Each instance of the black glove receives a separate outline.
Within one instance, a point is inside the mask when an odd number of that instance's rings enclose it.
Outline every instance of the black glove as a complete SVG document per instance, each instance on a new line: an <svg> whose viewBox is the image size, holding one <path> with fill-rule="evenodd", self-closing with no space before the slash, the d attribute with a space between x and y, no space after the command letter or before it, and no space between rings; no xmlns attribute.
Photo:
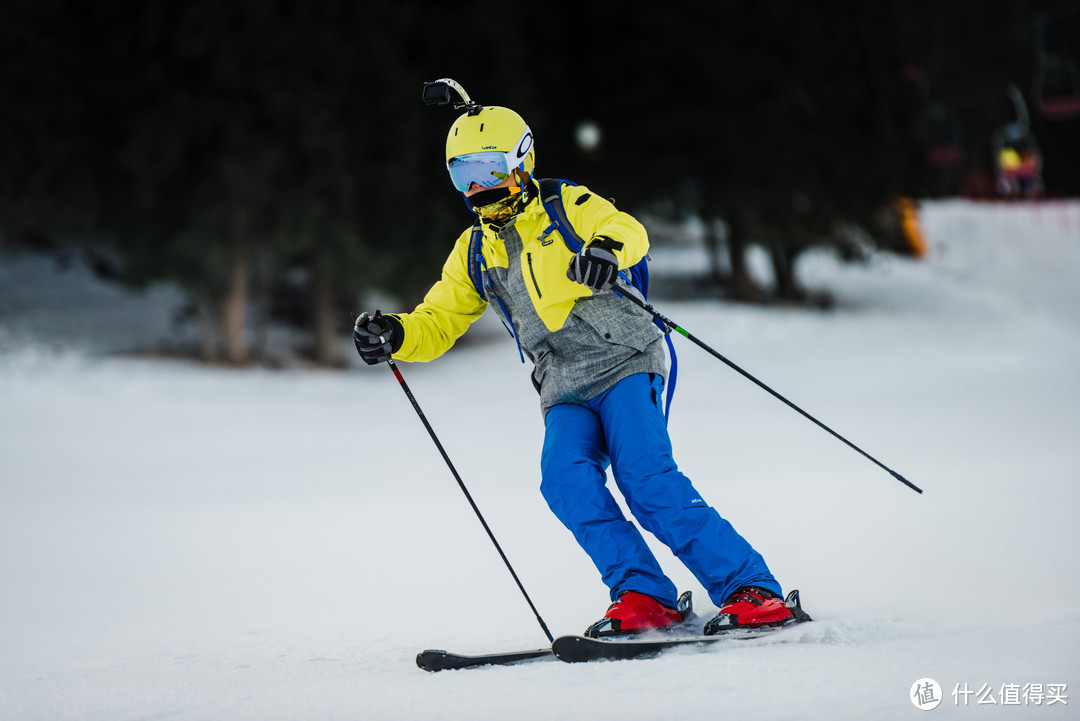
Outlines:
<svg viewBox="0 0 1080 721"><path fill-rule="evenodd" d="M613 245L621 247L621 243L605 239L598 242L592 242L572 258L567 273L569 279L582 284L588 287L595 292L600 292L610 289L618 278L618 264Z"/></svg>
<svg viewBox="0 0 1080 721"><path fill-rule="evenodd" d="M375 365L389 360L394 352L400 348L403 340L404 331L400 322L392 316L384 316L377 310L373 318L366 311L357 318L354 328L354 343L361 358L369 365Z"/></svg>

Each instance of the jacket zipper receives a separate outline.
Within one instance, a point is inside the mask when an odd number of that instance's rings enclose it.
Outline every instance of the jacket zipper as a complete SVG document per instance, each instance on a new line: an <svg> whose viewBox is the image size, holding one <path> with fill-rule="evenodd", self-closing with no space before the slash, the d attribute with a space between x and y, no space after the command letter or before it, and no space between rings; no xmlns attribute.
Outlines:
<svg viewBox="0 0 1080 721"><path fill-rule="evenodd" d="M527 261L531 278L535 289L536 289L538 299L542 299L542 294L538 285L534 271L531 257L531 253L527 253Z"/></svg>

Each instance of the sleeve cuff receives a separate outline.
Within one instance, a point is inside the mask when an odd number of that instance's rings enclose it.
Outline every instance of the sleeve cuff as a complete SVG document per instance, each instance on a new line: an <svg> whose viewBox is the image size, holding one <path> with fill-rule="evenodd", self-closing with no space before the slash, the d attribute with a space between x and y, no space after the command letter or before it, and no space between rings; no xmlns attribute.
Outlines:
<svg viewBox="0 0 1080 721"><path fill-rule="evenodd" d="M597 235L592 238L587 244L587 247L595 247L615 252L616 251L620 251L624 248L624 244L620 241L615 240L607 236Z"/></svg>
<svg viewBox="0 0 1080 721"><path fill-rule="evenodd" d="M387 314L382 316L386 321L392 330L390 339L391 343L391 350L392 354L398 352L403 345L404 337L404 328L398 317L393 314Z"/></svg>

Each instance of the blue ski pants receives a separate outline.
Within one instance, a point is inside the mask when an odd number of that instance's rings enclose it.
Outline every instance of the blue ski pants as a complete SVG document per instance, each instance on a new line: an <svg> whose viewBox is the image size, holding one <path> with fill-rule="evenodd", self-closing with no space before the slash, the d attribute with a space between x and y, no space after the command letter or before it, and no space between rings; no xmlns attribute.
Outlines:
<svg viewBox="0 0 1080 721"><path fill-rule="evenodd" d="M606 484L606 470L610 465L615 482L637 523L664 543L701 583L717 607L742 585L757 585L781 595L781 589L758 552L705 500L674 462L662 406L663 378L652 374L638 374L626 378L600 396L582 404L561 404L550 408L545 417L546 431L541 460L541 492L552 511L574 536L596 566L615 601L620 593L631 590L653 596L669 607L676 605L677 589L664 572L635 525L625 517Z"/></svg>

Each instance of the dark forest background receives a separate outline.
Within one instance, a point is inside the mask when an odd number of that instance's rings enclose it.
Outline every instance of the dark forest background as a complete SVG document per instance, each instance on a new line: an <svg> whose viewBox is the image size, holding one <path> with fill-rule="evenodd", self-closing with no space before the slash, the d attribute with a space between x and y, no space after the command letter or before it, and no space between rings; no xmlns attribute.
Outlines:
<svg viewBox="0 0 1080 721"><path fill-rule="evenodd" d="M994 135L1019 119L1008 86L1020 90L1043 157L1044 196L1080 194L1080 122L1075 115L1039 112L1046 93L1077 94L1070 63L1080 56L1080 15L1076 3L1000 0L969 2L823 0L632 5L604 0L577 3L276 2L225 0L5 0L0 6L0 243L84 256L103 275L134 287L165 280L182 286L203 329L202 356L241 365L258 359L251 328L274 317L310 329L310 354L320 364L339 365L342 335L373 292L387 293L409 308L435 279L452 242L472 218L446 177L442 144L456 111L421 104L422 82L452 76L480 103L513 107L525 117L537 135L537 174L582 182L645 218L704 220L713 260L690 285L714 296L757 302L807 302L795 264L806 248L826 245L851 258L868 245L906 254L914 251L901 230L898 199L951 196L994 197ZM774 264L776 287L759 288L745 269L745 253L752 244L764 248ZM578 142L583 126L600 130L596 147Z"/></svg>

